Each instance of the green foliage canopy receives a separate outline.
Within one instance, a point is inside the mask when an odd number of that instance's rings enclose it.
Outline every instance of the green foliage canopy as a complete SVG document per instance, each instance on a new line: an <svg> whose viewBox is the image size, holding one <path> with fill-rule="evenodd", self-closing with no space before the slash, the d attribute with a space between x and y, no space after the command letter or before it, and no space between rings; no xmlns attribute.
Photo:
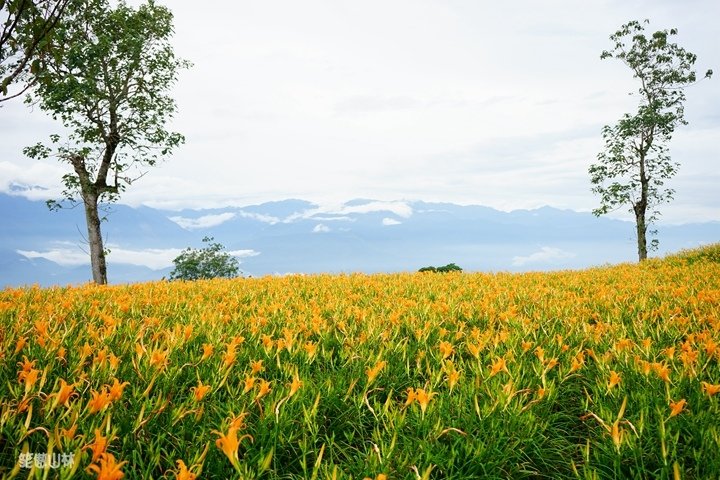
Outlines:
<svg viewBox="0 0 720 480"><path fill-rule="evenodd" d="M35 83L34 77L40 66L40 58L51 54L52 36L55 27L62 17L81 5L79 0L0 0L0 103L22 95ZM18 92L9 88L14 84L20 85Z"/></svg>
<svg viewBox="0 0 720 480"><path fill-rule="evenodd" d="M679 164L670 158L668 145L677 126L687 124L684 115L685 87L696 82L696 73L693 69L697 56L669 40L678 33L676 29L658 31L647 37L644 32L644 25L636 20L623 25L610 39L614 44L612 50L602 52L601 59L613 58L620 60L631 69L634 78L638 80L639 105L635 114L626 113L615 125L605 126L602 131L605 147L597 157L598 161L589 168L593 192L600 196L600 206L592 212L599 216L628 205L635 216L639 259L647 258L647 227L660 216L658 206L672 200L674 191L664 186L665 182L676 174ZM652 240L651 249L657 247L657 240ZM708 70L705 77L710 78L713 70Z"/></svg>
<svg viewBox="0 0 720 480"><path fill-rule="evenodd" d="M51 54L40 59L36 90L27 103L37 103L56 120L60 120L70 133L67 137L51 135L51 145L39 143L24 150L32 158L43 159L54 155L72 165L74 171L63 176L65 200L75 201L88 181L100 200L113 201L133 180L133 172L140 177L139 168L153 166L185 141L181 134L166 130L165 126L176 111L175 100L167 94L176 81L179 70L190 66L189 62L176 58L169 40L173 32L172 13L165 7L156 4L151 0L135 9L120 1L116 8L111 8L108 0L82 0L85 8L75 10L56 26L52 39Z"/></svg>
<svg viewBox="0 0 720 480"><path fill-rule="evenodd" d="M451 263L444 266L437 267L431 266L421 268L417 271L422 272L435 272L440 273L457 272L461 272L463 269L454 263Z"/></svg>
<svg viewBox="0 0 720 480"><path fill-rule="evenodd" d="M179 69L189 66L188 62L176 58L169 40L173 33L172 12L150 0L134 9L121 0L113 7L108 0L73 0L73 6L54 28L46 54L39 57L34 87L26 102L38 105L66 128L67 135L51 135L49 144L38 143L24 150L26 155L35 159L57 158L71 167L62 178L64 184L63 199L72 204L83 203L85 210L93 280L101 284L107 283L105 256L97 204L115 201L128 185L145 174L145 168L150 167L169 154L185 140L181 134L167 130L166 125L176 111L175 103L169 92L176 80ZM61 207L62 202L48 201L51 207Z"/></svg>
<svg viewBox="0 0 720 480"><path fill-rule="evenodd" d="M204 248L198 249L187 248L177 257L173 261L175 267L170 276L170 280L194 280L218 278L234 278L239 276L239 261L229 253L224 251L225 247L222 244L215 242L213 237L204 237L202 241L208 245Z"/></svg>

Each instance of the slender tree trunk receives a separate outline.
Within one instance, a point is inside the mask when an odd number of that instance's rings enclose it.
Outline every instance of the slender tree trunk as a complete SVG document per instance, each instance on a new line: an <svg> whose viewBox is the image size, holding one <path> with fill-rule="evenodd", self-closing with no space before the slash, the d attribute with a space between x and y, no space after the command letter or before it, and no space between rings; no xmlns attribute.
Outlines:
<svg viewBox="0 0 720 480"><path fill-rule="evenodd" d="M649 187L649 179L646 174L645 167L645 152L642 152L640 158L640 173L641 193L640 200L633 205L636 221L637 241L639 262L647 259L647 231L646 214L648 202Z"/></svg>
<svg viewBox="0 0 720 480"><path fill-rule="evenodd" d="M67 160L72 164L79 180L84 207L88 232L88 241L90 252L93 281L98 284L107 284L107 272L104 247L101 232L101 221L98 212L98 204L101 193L108 191L116 191L116 186L108 187L105 182L105 177L100 181L93 182L86 167L84 155L79 154L68 155ZM108 168L101 166L101 170L107 175Z"/></svg>
<svg viewBox="0 0 720 480"><path fill-rule="evenodd" d="M640 209L637 205L635 207L636 225L638 253L639 261L647 260L647 226L645 216L645 208Z"/></svg>
<svg viewBox="0 0 720 480"><path fill-rule="evenodd" d="M107 273L104 247L101 232L100 218L98 212L98 198L97 194L90 192L83 192L83 197L88 233L88 240L90 251L92 273L94 282L98 284L107 284Z"/></svg>

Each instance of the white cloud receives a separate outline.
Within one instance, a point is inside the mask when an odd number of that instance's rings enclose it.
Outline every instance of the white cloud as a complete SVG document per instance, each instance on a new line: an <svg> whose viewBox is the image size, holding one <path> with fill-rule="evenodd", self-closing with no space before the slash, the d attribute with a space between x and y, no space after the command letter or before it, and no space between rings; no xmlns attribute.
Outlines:
<svg viewBox="0 0 720 480"><path fill-rule="evenodd" d="M331 229L327 226L323 224L318 224L313 228L312 232L315 233L325 233L330 232Z"/></svg>
<svg viewBox="0 0 720 480"><path fill-rule="evenodd" d="M413 213L412 208L408 202L398 201L382 201L377 200L357 205L333 204L326 204L314 210L308 211L303 214L306 219L318 214L331 214L345 216L354 213L363 213L386 212L393 213L399 217L406 218L410 218Z"/></svg>
<svg viewBox="0 0 720 480"><path fill-rule="evenodd" d="M57 162L34 162L23 165L5 161L0 161L0 193L19 194L32 200L46 200L50 198L56 198L61 195L62 189L60 182L61 176L68 172ZM22 186L22 191L17 190L18 186Z"/></svg>
<svg viewBox="0 0 720 480"><path fill-rule="evenodd" d="M399 201L374 201L359 205L345 206L341 208L339 213L345 214L352 213L390 212L404 218L409 218L413 212L412 207L407 202Z"/></svg>
<svg viewBox="0 0 720 480"><path fill-rule="evenodd" d="M273 225L282 221L278 218L273 216L256 213L252 212L240 211L238 213L241 217L253 219L261 222L266 223Z"/></svg>
<svg viewBox="0 0 720 480"><path fill-rule="evenodd" d="M189 230L194 230L208 228L220 225L230 220L236 216L236 214L231 212L224 213L207 215L196 218L188 218L177 216L169 217L170 220L176 223L183 228Z"/></svg>
<svg viewBox="0 0 720 480"><path fill-rule="evenodd" d="M698 55L698 71L720 63L720 44L715 41L720 4L717 0L686 2L583 2L560 0L537 7L535 2L424 1L308 2L215 2L213 9L199 10L191 0L171 0L176 30L172 41L178 55L192 60L196 66L181 73L172 93L179 106L171 127L185 135L186 143L125 192L121 201L175 209L241 205L288 198L340 202L353 198L410 199L485 205L504 210L551 205L590 210L599 202L591 192L587 171L602 147L601 128L636 108L636 82L623 62L598 59L601 51L613 47L607 37L630 18L652 18L651 29L678 27L677 43ZM720 219L716 161L720 119L714 110L720 99L715 81L699 82L688 94L685 112L690 125L679 128L671 146L672 156L683 166L671 185L678 193L665 212L664 220ZM22 149L59 130L58 122L16 100L4 104L0 116L0 192L13 181L60 191L60 178L70 167L54 160L40 162L23 158ZM217 79L217 62L229 58L227 75ZM36 199L57 196L35 190ZM587 129L587 136L579 137L576 129Z"/></svg>
<svg viewBox="0 0 720 480"><path fill-rule="evenodd" d="M345 216L329 216L315 215L311 215L313 216L307 218L312 218L313 220L324 221L343 221L352 222L356 221L356 219L351 217Z"/></svg>
<svg viewBox="0 0 720 480"><path fill-rule="evenodd" d="M228 251L229 254L237 258L253 257L259 255L261 253L251 249L244 249L242 250L236 250Z"/></svg>
<svg viewBox="0 0 720 480"><path fill-rule="evenodd" d="M543 246L540 250L527 256L515 256L512 260L512 265L520 267L530 264L540 264L557 263L576 256L574 253L565 251L559 248Z"/></svg>
<svg viewBox="0 0 720 480"><path fill-rule="evenodd" d="M153 249L133 250L110 246L111 253L106 257L109 263L127 264L141 266L145 266L153 270L157 270L173 266L173 259L180 255L182 249Z"/></svg>
<svg viewBox="0 0 720 480"><path fill-rule="evenodd" d="M63 266L75 266L89 264L89 259L88 254L83 252L78 249L75 250L66 248L55 248L57 249L48 250L43 252L31 250L17 250L18 253L30 259L43 258Z"/></svg>
<svg viewBox="0 0 720 480"><path fill-rule="evenodd" d="M162 249L149 249L135 250L122 248L114 245L109 245L110 253L107 257L108 264L125 264L148 267L154 271L173 266L173 261L183 250L178 248ZM43 251L35 251L17 250L18 253L28 258L43 258L63 266L73 266L86 265L90 263L88 254L80 249L67 246L60 246ZM261 253L250 249L229 251L227 252L235 257L242 258L256 256Z"/></svg>
<svg viewBox="0 0 720 480"><path fill-rule="evenodd" d="M154 270L165 268L173 265L172 260L181 253L182 249L151 249L135 250L125 249L115 246L109 245L110 252L107 257L108 263L126 264L144 266ZM88 254L78 248L58 247L42 251L33 251L17 250L18 253L28 258L43 258L63 266L73 266L86 265L90 263Z"/></svg>
<svg viewBox="0 0 720 480"><path fill-rule="evenodd" d="M404 218L408 218L412 215L413 210L409 203L404 201L369 201L369 202L357 205L346 205L345 203L331 202L327 202L316 208L311 209L293 214L282 220L285 224L300 220L309 219L327 221L353 221L355 220L347 215L357 213L362 214L380 212L389 212ZM328 215L334 215L329 218Z"/></svg>
<svg viewBox="0 0 720 480"><path fill-rule="evenodd" d="M387 226L398 225L403 223L395 219L386 217L387 218L383 218L382 223L383 225Z"/></svg>

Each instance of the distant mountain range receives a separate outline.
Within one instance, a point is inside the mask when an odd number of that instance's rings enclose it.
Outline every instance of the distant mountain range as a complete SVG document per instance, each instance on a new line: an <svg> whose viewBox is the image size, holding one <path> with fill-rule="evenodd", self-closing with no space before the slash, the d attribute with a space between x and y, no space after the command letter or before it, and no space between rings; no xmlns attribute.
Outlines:
<svg viewBox="0 0 720 480"><path fill-rule="evenodd" d="M134 208L120 204L111 206L103 230L110 253L108 257L110 282L119 283L159 279L171 272L172 260L186 247L200 247L203 236L212 236L238 257L244 274L255 276L292 273L414 271L423 266L455 263L468 271L517 271L577 268L635 260L634 223L595 217L591 214L545 207L539 209L504 212L481 206L462 206L449 203L391 202L357 199L335 208L325 208L307 201L292 199L249 206L198 210L166 211L145 207ZM86 282L90 279L89 262L84 243L86 228L81 208L50 212L43 202L31 201L20 195L0 194L0 286L30 284L48 285ZM676 226L658 226L662 253L720 241L720 221Z"/></svg>

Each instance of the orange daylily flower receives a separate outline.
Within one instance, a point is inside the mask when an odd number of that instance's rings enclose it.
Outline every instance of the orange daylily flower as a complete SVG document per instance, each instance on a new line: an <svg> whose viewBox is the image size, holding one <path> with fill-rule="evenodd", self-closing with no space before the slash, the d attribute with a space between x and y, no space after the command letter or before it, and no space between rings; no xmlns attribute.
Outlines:
<svg viewBox="0 0 720 480"><path fill-rule="evenodd" d="M452 355L454 351L454 348L450 342L445 341L441 341L439 347L439 349L443 359L445 359Z"/></svg>
<svg viewBox="0 0 720 480"><path fill-rule="evenodd" d="M615 346L616 350L620 351L632 348L633 344L632 340L626 338L618 341Z"/></svg>
<svg viewBox="0 0 720 480"><path fill-rule="evenodd" d="M697 350L687 349L688 350L683 349L683 350L680 354L680 358L686 368L692 367L697 361L699 353Z"/></svg>
<svg viewBox="0 0 720 480"><path fill-rule="evenodd" d="M25 391L27 392L32 389L32 388L37 381L40 371L36 369L32 369L28 371L20 371L18 374L19 382L25 384Z"/></svg>
<svg viewBox="0 0 720 480"><path fill-rule="evenodd" d="M88 403L88 409L90 413L96 413L104 409L111 401L109 394L104 390L100 392L93 390L91 392L92 399Z"/></svg>
<svg viewBox="0 0 720 480"><path fill-rule="evenodd" d="M415 393L417 401L420 406L422 413L424 414L431 398L437 393L431 392L427 392L423 389L417 389Z"/></svg>
<svg viewBox="0 0 720 480"><path fill-rule="evenodd" d="M500 357L496 361L492 366L491 368L490 377L491 378L497 374L502 371L509 373L508 368L507 370L506 362L504 358Z"/></svg>
<svg viewBox="0 0 720 480"><path fill-rule="evenodd" d="M482 346L480 344L468 343L467 346L468 351L476 358L479 358L480 351L482 350Z"/></svg>
<svg viewBox="0 0 720 480"><path fill-rule="evenodd" d="M652 365L656 373L662 380L666 382L670 382L670 378L669 376L670 372L670 368L667 366L663 364L659 363L653 363Z"/></svg>
<svg viewBox="0 0 720 480"><path fill-rule="evenodd" d="M178 471L176 473L176 480L196 480L197 475L193 473L188 469L183 460L177 460L176 463L178 467Z"/></svg>
<svg viewBox="0 0 720 480"><path fill-rule="evenodd" d="M453 370L448 373L447 374L447 379L450 389L452 390L459 380L460 374L459 372L453 369Z"/></svg>
<svg viewBox="0 0 720 480"><path fill-rule="evenodd" d="M610 373L610 377L608 385L608 388L611 389L618 385L621 381L621 377L620 376L616 371L612 370Z"/></svg>
<svg viewBox="0 0 720 480"><path fill-rule="evenodd" d="M382 369L384 369L387 364L387 361L379 361L372 367L367 367L366 372L368 379L368 385L373 382Z"/></svg>
<svg viewBox="0 0 720 480"><path fill-rule="evenodd" d="M66 429L67 428L62 428L60 431L60 435L68 441L69 441L75 438L75 436L77 428L77 424L73 424L70 428Z"/></svg>
<svg viewBox="0 0 720 480"><path fill-rule="evenodd" d="M68 384L64 379L60 379L60 386L59 390L56 394L57 403L67 406L68 402L70 398L74 392L74 384Z"/></svg>
<svg viewBox="0 0 720 480"><path fill-rule="evenodd" d="M652 370L653 367L651 363L647 361L643 360L638 356L635 357L635 362L638 367L639 367L641 372L645 375L649 375Z"/></svg>
<svg viewBox="0 0 720 480"><path fill-rule="evenodd" d="M271 336L266 334L263 334L261 338L262 343L265 350L271 349L272 348L274 344L273 340Z"/></svg>
<svg viewBox="0 0 720 480"><path fill-rule="evenodd" d="M430 401L433 396L437 395L437 392L427 392L421 388L415 389L411 387L407 389L407 398L405 406L409 406L414 402L416 402L420 405L421 411L424 414Z"/></svg>
<svg viewBox="0 0 720 480"><path fill-rule="evenodd" d="M103 436L100 429L94 429L95 436L94 441L83 448L83 450L88 449L92 450L92 458L91 462L95 462L105 453L108 443L108 438Z"/></svg>
<svg viewBox="0 0 720 480"><path fill-rule="evenodd" d="M101 365L107 359L108 351L107 353L107 348L105 348L98 352L97 351L94 361L95 364Z"/></svg>
<svg viewBox="0 0 720 480"><path fill-rule="evenodd" d="M571 363L571 367L569 371L571 373L581 369L584 365L584 352L579 352L573 359Z"/></svg>
<svg viewBox="0 0 720 480"><path fill-rule="evenodd" d="M243 393L246 393L253 389L255 382L256 378L251 376L248 376L244 381L244 388Z"/></svg>
<svg viewBox="0 0 720 480"><path fill-rule="evenodd" d="M99 460L99 465L93 464L89 466L87 470L95 472L97 475L97 480L120 480L124 475L120 468L128 462L124 461L116 464L116 460L112 454L108 453L103 453Z"/></svg>
<svg viewBox="0 0 720 480"><path fill-rule="evenodd" d="M223 366L226 368L230 368L235 362L237 356L236 351L236 347L232 344L227 344L226 351L223 356Z"/></svg>
<svg viewBox="0 0 720 480"><path fill-rule="evenodd" d="M183 336L184 340L187 341L191 338L193 331L193 327L192 325L188 325L184 327Z"/></svg>
<svg viewBox="0 0 720 480"><path fill-rule="evenodd" d="M290 386L289 398L290 397L292 397L299 389L302 385L302 383L296 373Z"/></svg>
<svg viewBox="0 0 720 480"><path fill-rule="evenodd" d="M712 396L720 392L720 384L715 385L707 382L701 382L702 387L704 391L707 395Z"/></svg>
<svg viewBox="0 0 720 480"><path fill-rule="evenodd" d="M195 401L200 402L204 397L211 389L210 385L206 385L199 381L197 386L190 389L193 394L195 398Z"/></svg>
<svg viewBox="0 0 720 480"><path fill-rule="evenodd" d="M260 379L259 391L255 399L256 400L258 400L263 397L271 391L270 382L263 379Z"/></svg>
<svg viewBox="0 0 720 480"><path fill-rule="evenodd" d="M156 349L151 353L150 364L155 367L160 371L164 370L167 366L169 362L168 355L169 357L169 350L164 350Z"/></svg>
<svg viewBox="0 0 720 480"><path fill-rule="evenodd" d="M214 350L214 345L208 343L206 343L202 345L203 350L203 354L201 358L203 361L210 357L213 354Z"/></svg>
<svg viewBox="0 0 720 480"><path fill-rule="evenodd" d="M703 347L708 357L712 357L718 350L718 345L712 338L708 338L710 339L707 339Z"/></svg>
<svg viewBox="0 0 720 480"><path fill-rule="evenodd" d="M109 387L108 396L110 401L119 400L122 396L124 388L130 383L126 382L120 383L117 378L113 378L113 385Z"/></svg>
<svg viewBox="0 0 720 480"><path fill-rule="evenodd" d="M93 347L87 342L85 342L85 343L80 349L80 355L83 359L91 355L93 351Z"/></svg>
<svg viewBox="0 0 720 480"><path fill-rule="evenodd" d="M676 402L670 402L671 413L670 416L671 418L679 414L684 410L686 405L687 405L687 401L684 399L682 399Z"/></svg>
<svg viewBox="0 0 720 480"><path fill-rule="evenodd" d="M311 358L315 356L317 348L317 344L309 341L305 343L304 347L303 347L308 357Z"/></svg>
<svg viewBox="0 0 720 480"><path fill-rule="evenodd" d="M416 400L417 396L414 388L408 386L407 391L407 399L405 405L406 407L410 405Z"/></svg>
<svg viewBox="0 0 720 480"><path fill-rule="evenodd" d="M23 356L23 360L22 362L18 362L17 365L21 367L21 371L24 372L28 372L34 369L35 364L37 360L33 360L31 361L26 357L28 356Z"/></svg>
<svg viewBox="0 0 720 480"><path fill-rule="evenodd" d="M120 363L120 359L115 354L111 353L110 353L108 357L108 362L111 368L111 369L116 370L118 367Z"/></svg>
<svg viewBox="0 0 720 480"><path fill-rule="evenodd" d="M25 337L21 337L17 340L13 355L15 355L19 353L27 344L27 338Z"/></svg>
<svg viewBox="0 0 720 480"><path fill-rule="evenodd" d="M216 431L211 432L218 435L219 437L216 441L217 448L220 448L233 465L237 467L239 461L238 452L238 448L243 439L248 438L252 441L252 437L247 434L238 438L238 431L244 427L243 419L247 416L247 413L243 413L232 420L228 429L227 433L223 434L222 432Z"/></svg>
<svg viewBox="0 0 720 480"><path fill-rule="evenodd" d="M260 373L264 371L263 360L257 360L255 361L251 361L250 366L251 364L251 373L254 374Z"/></svg>

